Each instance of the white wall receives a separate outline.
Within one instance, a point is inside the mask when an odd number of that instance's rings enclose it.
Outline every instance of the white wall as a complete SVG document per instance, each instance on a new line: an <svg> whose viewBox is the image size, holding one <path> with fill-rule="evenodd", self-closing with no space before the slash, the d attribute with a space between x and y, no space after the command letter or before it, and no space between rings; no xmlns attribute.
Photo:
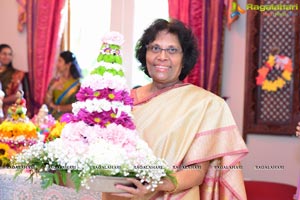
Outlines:
<svg viewBox="0 0 300 200"><path fill-rule="evenodd" d="M25 30L23 33L19 33L17 30L18 14L18 5L16 0L1 0L0 3L0 28L1 26L0 35L0 43L4 43L8 44L12 47L13 51L14 58L13 59L13 64L15 68L25 71L28 71L27 52L26 35Z"/></svg>
<svg viewBox="0 0 300 200"><path fill-rule="evenodd" d="M285 183L293 185L297 185L298 177L300 174L300 141L296 137L286 136L256 135L250 134L247 138L247 145L250 152L243 162L244 174L246 179L270 181ZM246 53L245 49L246 45L246 13L239 18L232 26L230 31L226 30L225 37L225 46L223 68L222 95L229 97L228 102L240 130L242 131L243 123L244 90L245 74L245 59ZM254 170L255 165L284 165L284 170ZM246 1L239 1L242 8L246 7Z"/></svg>

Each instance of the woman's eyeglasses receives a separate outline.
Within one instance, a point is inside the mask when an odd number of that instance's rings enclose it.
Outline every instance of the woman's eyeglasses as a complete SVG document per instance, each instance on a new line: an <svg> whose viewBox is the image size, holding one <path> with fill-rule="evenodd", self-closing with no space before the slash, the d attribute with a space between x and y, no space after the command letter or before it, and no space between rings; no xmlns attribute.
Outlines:
<svg viewBox="0 0 300 200"><path fill-rule="evenodd" d="M155 54L161 53L163 50L167 52L170 55L174 55L178 53L179 53L183 52L179 49L174 47L162 48L158 45L147 45L146 47L148 51L150 51Z"/></svg>

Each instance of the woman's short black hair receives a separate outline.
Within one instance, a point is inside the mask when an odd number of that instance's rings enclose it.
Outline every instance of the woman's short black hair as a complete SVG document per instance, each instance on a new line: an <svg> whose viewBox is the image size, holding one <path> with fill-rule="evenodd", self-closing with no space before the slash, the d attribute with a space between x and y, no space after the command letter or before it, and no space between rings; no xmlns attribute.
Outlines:
<svg viewBox="0 0 300 200"><path fill-rule="evenodd" d="M10 45L6 44L0 44L0 52L5 48L9 48L13 53L13 51ZM12 61L6 66L9 68L14 69L12 62Z"/></svg>
<svg viewBox="0 0 300 200"><path fill-rule="evenodd" d="M183 67L181 72L179 76L179 80L183 80L189 73L192 69L196 63L198 58L199 53L198 51L197 40L192 32L189 28L184 25L184 23L178 20L172 19L169 21L162 19L157 19L145 30L142 36L139 40L136 46L136 57L142 65L140 67L143 72L150 77L149 73L146 66L146 50L147 52L146 46L155 40L158 33L162 31L166 31L177 36L183 52Z"/></svg>
<svg viewBox="0 0 300 200"><path fill-rule="evenodd" d="M64 51L60 53L60 57L66 62L64 63L69 63L71 62L70 72L73 78L76 79L82 77L81 70L81 69L77 61L75 54L70 51Z"/></svg>

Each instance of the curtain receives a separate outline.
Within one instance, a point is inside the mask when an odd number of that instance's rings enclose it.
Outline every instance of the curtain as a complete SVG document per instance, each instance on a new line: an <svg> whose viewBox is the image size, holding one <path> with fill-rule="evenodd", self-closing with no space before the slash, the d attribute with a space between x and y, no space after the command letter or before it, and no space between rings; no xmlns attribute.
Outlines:
<svg viewBox="0 0 300 200"><path fill-rule="evenodd" d="M29 83L31 95L30 103L32 112L36 113L37 110L43 103L44 96L46 92L48 84L50 81L54 67L62 31L62 25L61 27L63 8L65 4L65 0L58 0L54 1L44 0L18 0L19 5L26 8L26 16L23 12L19 12L19 20L24 19L24 17L20 18L20 14L26 18L27 30L28 65L29 71ZM21 30L24 23L24 21L19 21L19 30Z"/></svg>
<svg viewBox="0 0 300 200"><path fill-rule="evenodd" d="M170 17L183 21L187 26L191 27L198 40L198 44L200 55L197 63L194 68L184 81L194 84L217 94L220 94L221 85L220 84L220 75L222 70L221 63L222 58L224 21L225 16L224 13L225 5L223 0L214 1L206 0L169 0L169 13Z"/></svg>

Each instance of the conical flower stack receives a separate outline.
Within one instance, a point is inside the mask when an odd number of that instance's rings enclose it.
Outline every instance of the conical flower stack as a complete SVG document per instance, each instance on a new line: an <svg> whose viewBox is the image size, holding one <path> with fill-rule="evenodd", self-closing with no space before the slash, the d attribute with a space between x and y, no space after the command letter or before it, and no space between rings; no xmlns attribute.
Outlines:
<svg viewBox="0 0 300 200"><path fill-rule="evenodd" d="M122 64L121 45L124 40L122 34L115 32L111 32L104 37L98 58L98 66L92 70L91 74L82 81L80 89L76 96L78 101L72 104L73 107L72 114L65 114L61 120L67 123L62 130L61 137L45 144L37 144L16 159L18 164L35 162L37 157L43 157L41 167L34 170L48 172L52 169L61 169L59 173L72 172L73 181L87 187L89 179L97 178L98 175L106 176L135 177L144 182L149 183L149 188L154 189L159 183L162 177L169 176L171 172L164 160L155 157L152 151L148 146L146 142L139 138L137 131L133 122L133 117L131 112L133 101L130 96L130 91L126 83ZM56 180L55 175L49 174L41 177L49 183L43 185L46 187L52 184L51 179ZM74 181L74 177L78 177L78 181ZM77 189L81 186L77 184Z"/></svg>

